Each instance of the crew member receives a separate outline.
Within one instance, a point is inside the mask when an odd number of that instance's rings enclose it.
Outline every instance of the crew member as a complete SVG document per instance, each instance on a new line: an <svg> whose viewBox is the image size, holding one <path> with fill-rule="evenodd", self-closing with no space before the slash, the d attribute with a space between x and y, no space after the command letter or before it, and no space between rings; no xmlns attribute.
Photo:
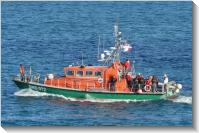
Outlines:
<svg viewBox="0 0 199 133"><path fill-rule="evenodd" d="M132 90L133 92L136 91L136 90L138 83L138 79L137 81L136 76L132 76Z"/></svg>
<svg viewBox="0 0 199 133"><path fill-rule="evenodd" d="M139 89L143 88L144 80L143 76L139 73L138 74L136 77L137 83L138 81L138 87Z"/></svg>
<svg viewBox="0 0 199 133"><path fill-rule="evenodd" d="M121 80L122 76L123 76L122 71L121 69L118 69L118 76L119 82Z"/></svg>
<svg viewBox="0 0 199 133"><path fill-rule="evenodd" d="M152 90L153 92L157 92L157 89L158 81L157 77L153 75L152 78Z"/></svg>
<svg viewBox="0 0 199 133"><path fill-rule="evenodd" d="M117 81L117 79L114 75L112 78L111 76L110 83L110 91L115 91L115 85Z"/></svg>
<svg viewBox="0 0 199 133"><path fill-rule="evenodd" d="M167 84L169 79L168 78L167 74L164 74L163 79L164 86L164 90L166 90Z"/></svg>
<svg viewBox="0 0 199 133"><path fill-rule="evenodd" d="M20 65L20 69L19 72L20 70L21 81L24 81L25 79L25 69L23 65L21 63Z"/></svg>
<svg viewBox="0 0 199 133"><path fill-rule="evenodd" d="M132 90L131 91L132 88L132 76L129 74L127 74L126 77L128 87L130 90L131 92Z"/></svg>
<svg viewBox="0 0 199 133"><path fill-rule="evenodd" d="M124 63L123 65L124 67L125 72L127 73L130 68L131 64L130 65L130 60L128 58Z"/></svg>

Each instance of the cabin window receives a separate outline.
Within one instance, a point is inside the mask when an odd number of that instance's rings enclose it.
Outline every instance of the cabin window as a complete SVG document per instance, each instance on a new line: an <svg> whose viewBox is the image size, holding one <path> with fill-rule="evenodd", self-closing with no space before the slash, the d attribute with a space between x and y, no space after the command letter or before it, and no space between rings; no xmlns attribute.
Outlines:
<svg viewBox="0 0 199 133"><path fill-rule="evenodd" d="M95 72L95 76L97 77L102 76L102 73L100 71L96 71L98 72Z"/></svg>
<svg viewBox="0 0 199 133"><path fill-rule="evenodd" d="M83 71L77 71L76 74L76 76L83 76Z"/></svg>
<svg viewBox="0 0 199 133"><path fill-rule="evenodd" d="M92 76L93 74L93 72L91 71L86 71L86 76Z"/></svg>
<svg viewBox="0 0 199 133"><path fill-rule="evenodd" d="M70 70L66 70L66 76L73 76L74 75L74 71Z"/></svg>

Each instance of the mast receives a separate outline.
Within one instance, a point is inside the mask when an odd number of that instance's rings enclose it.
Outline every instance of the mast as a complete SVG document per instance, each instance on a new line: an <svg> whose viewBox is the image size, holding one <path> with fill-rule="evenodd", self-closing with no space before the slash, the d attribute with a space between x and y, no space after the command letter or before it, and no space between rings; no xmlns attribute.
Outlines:
<svg viewBox="0 0 199 133"><path fill-rule="evenodd" d="M120 52L119 54L120 50L119 52L120 48L121 34L121 32L119 32L118 24L117 23L114 25L115 37L115 45L116 49L115 54L113 59L115 59L112 61L119 60L120 60L120 56L119 58Z"/></svg>
<svg viewBox="0 0 199 133"><path fill-rule="evenodd" d="M100 52L99 47L100 42L101 44L100 38L99 36L98 52L98 58L101 58L97 61L102 61L103 63L103 65L109 65L114 62L116 61L120 61L120 54L123 50L123 52L127 52L130 48L133 48L126 42L128 41L122 40L122 32L119 31L119 27L117 23L114 26L114 39L115 37L114 47L109 47L111 48L107 50L103 50L103 51L100 55L99 52Z"/></svg>
<svg viewBox="0 0 199 133"><path fill-rule="evenodd" d="M114 47L110 47L108 50L104 50L104 41L102 45L103 45L103 51L100 55L99 52L100 52L99 48L100 48L99 46L101 42L100 40L100 36L99 35L98 51L98 57L99 61L103 62L104 67L106 65L110 66L109 65L116 61L120 61L120 56L121 52L127 52L131 50L132 48L133 47L129 44L128 44L127 40L123 40L122 37L122 32L119 31L119 28L118 23L115 23L114 28L113 26L114 30L114 37L115 41L114 43ZM132 71L135 72L135 69L133 65Z"/></svg>
<svg viewBox="0 0 199 133"><path fill-rule="evenodd" d="M102 46L103 44L102 49L104 52L104 42L105 44L104 39L105 41L104 36L103 34L102 38L103 42L102 40Z"/></svg>
<svg viewBox="0 0 199 133"><path fill-rule="evenodd" d="M119 32L119 28L117 22L114 26L114 30L115 42L115 47L112 47L111 52L110 50L110 55L107 55L109 56L105 59L104 64L108 64L108 65L116 60L120 60L120 56L119 58L120 54L120 51L121 47L120 49L121 42L120 44L121 40L121 32Z"/></svg>

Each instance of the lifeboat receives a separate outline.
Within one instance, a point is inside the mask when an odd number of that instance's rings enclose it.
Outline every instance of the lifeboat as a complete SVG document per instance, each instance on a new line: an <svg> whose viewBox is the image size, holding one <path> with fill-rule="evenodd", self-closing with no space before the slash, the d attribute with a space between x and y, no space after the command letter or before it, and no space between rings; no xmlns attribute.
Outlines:
<svg viewBox="0 0 199 133"><path fill-rule="evenodd" d="M36 91L43 92L60 95L71 98L84 99L88 98L101 99L124 100L157 100L162 99L173 98L177 97L182 87L182 85L173 81L168 81L168 77L165 77L165 81L161 82L153 77L146 79L141 74L136 74L133 70L134 66L128 58L125 62L121 62L119 57L121 51L127 52L133 48L128 44L126 40L122 41L121 34L118 29L118 25L114 25L115 37L115 47L111 47L110 50L106 50L102 53L97 55L104 55L102 56L98 56L98 60L104 65L98 66L88 66L83 64L78 66L74 66L70 65L63 68L63 76L57 76L53 74L47 74L45 77L44 82L40 82L40 74L32 75L31 69L29 74L25 74L20 71L19 75L14 77L13 80L17 86L21 89L27 89L29 88ZM20 70L25 68L20 64ZM145 82L152 82L149 84Z"/></svg>

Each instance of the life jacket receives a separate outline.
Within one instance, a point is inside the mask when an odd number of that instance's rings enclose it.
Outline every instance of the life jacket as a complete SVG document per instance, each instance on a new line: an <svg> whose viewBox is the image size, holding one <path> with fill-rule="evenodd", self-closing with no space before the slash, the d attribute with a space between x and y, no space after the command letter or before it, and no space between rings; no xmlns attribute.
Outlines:
<svg viewBox="0 0 199 133"><path fill-rule="evenodd" d="M130 66L130 61L125 61L124 66L127 70Z"/></svg>
<svg viewBox="0 0 199 133"><path fill-rule="evenodd" d="M151 81L149 79L145 81L145 85L148 86L152 85L151 84Z"/></svg>
<svg viewBox="0 0 199 133"><path fill-rule="evenodd" d="M132 78L131 75L127 75L127 81L131 81Z"/></svg>
<svg viewBox="0 0 199 133"><path fill-rule="evenodd" d="M139 75L137 75L136 78L137 80L141 80L141 76Z"/></svg>

